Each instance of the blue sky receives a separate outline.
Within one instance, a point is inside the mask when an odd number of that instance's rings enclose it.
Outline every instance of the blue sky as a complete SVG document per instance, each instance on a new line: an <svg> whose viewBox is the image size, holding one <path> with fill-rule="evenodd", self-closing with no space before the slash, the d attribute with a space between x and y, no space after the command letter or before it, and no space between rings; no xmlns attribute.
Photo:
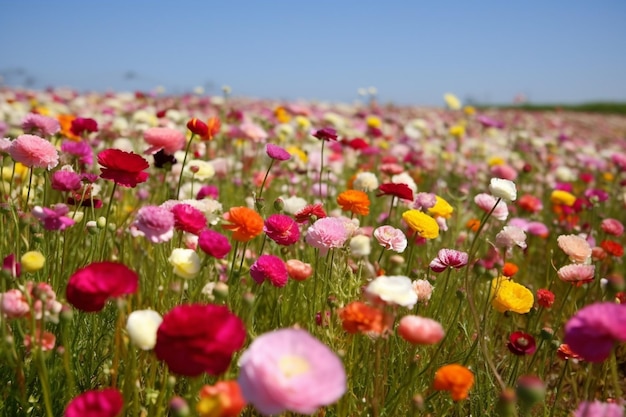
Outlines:
<svg viewBox="0 0 626 417"><path fill-rule="evenodd" d="M534 102L548 103L599 100L626 100L626 1L466 1L373 1L365 0L269 1L163 1L131 0L125 1L15 0L0 3L0 73L8 85L24 85L29 77L34 88L69 86L81 89L148 90L160 84L173 93L188 91L201 84L210 94L218 94L222 85L231 85L234 95L294 100L299 98L338 101L353 101L360 87L376 86L382 103L441 105L443 93L452 92L464 100L471 99L484 103L508 103L520 92Z"/></svg>

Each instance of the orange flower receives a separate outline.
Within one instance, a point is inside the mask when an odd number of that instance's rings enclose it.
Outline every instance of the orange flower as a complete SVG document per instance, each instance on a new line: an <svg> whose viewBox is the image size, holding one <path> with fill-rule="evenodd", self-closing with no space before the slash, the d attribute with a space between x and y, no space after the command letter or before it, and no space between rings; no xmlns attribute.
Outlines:
<svg viewBox="0 0 626 417"><path fill-rule="evenodd" d="M74 134L71 130L72 122L76 117L72 115L64 114L60 114L57 118L61 127L61 134L65 137L73 141L80 141L83 139L79 136Z"/></svg>
<svg viewBox="0 0 626 417"><path fill-rule="evenodd" d="M381 310L377 309L359 301L356 301L349 304L345 307L339 310L339 316L342 321L342 326L347 332L352 334L360 332L380 335L388 328L384 314Z"/></svg>
<svg viewBox="0 0 626 417"><path fill-rule="evenodd" d="M208 128L208 131L206 135L202 137L202 140L213 140L214 136L220 131L221 127L221 122L219 118L215 116L210 118L209 118L206 124Z"/></svg>
<svg viewBox="0 0 626 417"><path fill-rule="evenodd" d="M337 198L337 203L341 206L342 210L351 212L358 215L368 215L369 213L370 201L366 193L362 191L356 190L348 190L339 194Z"/></svg>
<svg viewBox="0 0 626 417"><path fill-rule="evenodd" d="M565 360L573 359L578 360L582 360L582 357L572 351L568 344L562 344L558 347L557 351L557 355L560 359Z"/></svg>
<svg viewBox="0 0 626 417"><path fill-rule="evenodd" d="M457 364L451 364L440 367L435 374L433 386L435 390L442 390L449 391L453 400L458 401L466 399L468 395L468 392L473 385L474 381L474 376L472 372L464 366Z"/></svg>
<svg viewBox="0 0 626 417"><path fill-rule="evenodd" d="M509 262L506 262L503 267L502 274L503 275L507 277L511 277L517 273L519 269L517 265L513 263Z"/></svg>
<svg viewBox="0 0 626 417"><path fill-rule="evenodd" d="M473 218L469 220L468 220L466 224L466 227L472 231L475 232L477 232L480 226L480 220Z"/></svg>
<svg viewBox="0 0 626 417"><path fill-rule="evenodd" d="M200 399L195 409L200 417L238 417L246 404L237 381L231 380L218 382L214 385L204 385L201 389L199 395Z"/></svg>
<svg viewBox="0 0 626 417"><path fill-rule="evenodd" d="M234 207L229 210L229 212L224 214L224 218L229 224L224 224L222 228L233 231L232 239L241 242L247 242L262 233L264 225L263 218L255 211L246 207Z"/></svg>

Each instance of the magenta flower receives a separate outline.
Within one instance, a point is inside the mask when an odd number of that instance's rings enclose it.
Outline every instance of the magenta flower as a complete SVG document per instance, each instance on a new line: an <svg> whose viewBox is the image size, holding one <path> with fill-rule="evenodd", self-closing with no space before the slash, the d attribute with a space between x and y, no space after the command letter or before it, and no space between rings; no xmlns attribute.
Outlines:
<svg viewBox="0 0 626 417"><path fill-rule="evenodd" d="M168 210L164 208L156 206L145 206L140 208L134 221L130 226L130 232L133 237L144 236L153 243L161 243L169 241L173 237L175 221L174 214Z"/></svg>
<svg viewBox="0 0 626 417"><path fill-rule="evenodd" d="M430 266L431 270L438 273L442 272L448 268L454 268L458 269L468 264L468 253L452 249L442 248L444 249L439 250L437 257L431 261Z"/></svg>
<svg viewBox="0 0 626 417"><path fill-rule="evenodd" d="M508 208L505 202L501 200L498 200L490 194L482 193L475 196L474 201L483 211L488 212L493 211L492 215L497 219L502 221L506 220L509 214Z"/></svg>
<svg viewBox="0 0 626 417"><path fill-rule="evenodd" d="M277 145L267 143L266 148L266 152L269 157L275 160L281 161L285 161L291 159L291 154L283 148Z"/></svg>
<svg viewBox="0 0 626 417"><path fill-rule="evenodd" d="M273 214L266 219L264 225L264 231L268 237L278 244L285 246L289 246L297 242L300 237L300 233L298 224L292 217L282 214Z"/></svg>
<svg viewBox="0 0 626 417"><path fill-rule="evenodd" d="M8 151L9 155L17 162L31 168L44 168L49 170L57 166L59 161L58 153L53 144L38 136L25 134L19 136L11 142L11 145Z"/></svg>
<svg viewBox="0 0 626 417"><path fill-rule="evenodd" d="M79 162L84 165L91 165L93 162L93 151L89 144L83 141L77 142L69 140L64 140L61 145L61 151L74 156L77 157Z"/></svg>
<svg viewBox="0 0 626 417"><path fill-rule="evenodd" d="M197 235L204 229L206 228L207 222L206 216L199 210L188 204L181 203L174 206L171 210L174 216L176 229Z"/></svg>
<svg viewBox="0 0 626 417"><path fill-rule="evenodd" d="M65 411L64 417L118 417L123 409L123 398L120 392L112 387L100 390L93 390L82 393L70 401Z"/></svg>
<svg viewBox="0 0 626 417"><path fill-rule="evenodd" d="M602 362L610 356L613 346L617 343L626 341L626 306L609 302L602 302L588 305L578 311L566 324L564 342L570 347L572 351L581 356L586 362Z"/></svg>
<svg viewBox="0 0 626 417"><path fill-rule="evenodd" d="M177 151L182 150L186 144L186 139L184 133L171 128L161 127L148 128L144 133L144 140L151 146L144 152L147 154L154 154L161 150L163 150L167 155L172 155Z"/></svg>
<svg viewBox="0 0 626 417"><path fill-rule="evenodd" d="M326 255L329 249L338 248L343 247L349 235L345 222L341 219L332 217L324 217L326 218L319 219L308 228L305 240L310 245L315 248L319 249L320 256Z"/></svg>
<svg viewBox="0 0 626 417"><path fill-rule="evenodd" d="M218 188L212 185L205 185L201 187L196 196L196 200L201 200L207 197L214 199L218 199L219 197L219 192Z"/></svg>
<svg viewBox="0 0 626 417"><path fill-rule="evenodd" d="M51 177L51 188L56 190L65 192L70 191L76 191L80 189L82 185L81 179L80 175L72 171L58 170L53 173Z"/></svg>
<svg viewBox="0 0 626 417"><path fill-rule="evenodd" d="M72 120L70 129L73 134L77 136L81 136L85 132L92 133L98 131L98 125L95 119L89 118L76 117L76 118Z"/></svg>
<svg viewBox="0 0 626 417"><path fill-rule="evenodd" d="M338 138L337 132L334 128L326 127L313 132L313 136L320 140L329 141L336 141Z"/></svg>
<svg viewBox="0 0 626 417"><path fill-rule="evenodd" d="M417 193L413 204L413 208L420 210L425 211L435 206L437 200L435 194L423 192Z"/></svg>
<svg viewBox="0 0 626 417"><path fill-rule="evenodd" d="M69 211L68 207L64 204L57 204L49 208L43 208L39 206L35 206L32 211L32 213L42 224L45 230L58 230L62 231L75 224L74 220L66 216L65 216Z"/></svg>
<svg viewBox="0 0 626 417"><path fill-rule="evenodd" d="M198 245L202 251L211 256L218 259L222 259L231 251L231 246L227 237L211 229L206 229L200 233L198 240Z"/></svg>
<svg viewBox="0 0 626 417"><path fill-rule="evenodd" d="M591 402L581 402L572 417L624 417L624 407L618 403L608 403L597 401Z"/></svg>
<svg viewBox="0 0 626 417"><path fill-rule="evenodd" d="M9 274L11 277L16 278L21 275L21 264L16 260L15 254L12 253L8 255L3 259L2 270Z"/></svg>
<svg viewBox="0 0 626 417"><path fill-rule="evenodd" d="M287 411L309 415L314 414L319 407L330 405L338 400L346 392L346 374L342 363L338 356L325 345L304 330L289 328L266 333L256 338L239 360L240 370L238 381L245 399L264 415L277 415Z"/></svg>
<svg viewBox="0 0 626 417"><path fill-rule="evenodd" d="M60 131L60 124L57 119L50 117L34 113L28 113L24 118L22 122L22 128L25 133L34 134L39 134L43 136L51 136L55 134Z"/></svg>
<svg viewBox="0 0 626 417"><path fill-rule="evenodd" d="M258 284L262 284L264 280L268 280L276 287L283 287L287 284L288 278L288 270L283 260L277 256L271 255L261 255L250 268L250 275Z"/></svg>
<svg viewBox="0 0 626 417"><path fill-rule="evenodd" d="M388 250L392 250L398 253L402 253L406 249L408 242L406 236L402 230L396 228L388 225L384 225L379 227L374 230L373 235L376 239L379 244Z"/></svg>

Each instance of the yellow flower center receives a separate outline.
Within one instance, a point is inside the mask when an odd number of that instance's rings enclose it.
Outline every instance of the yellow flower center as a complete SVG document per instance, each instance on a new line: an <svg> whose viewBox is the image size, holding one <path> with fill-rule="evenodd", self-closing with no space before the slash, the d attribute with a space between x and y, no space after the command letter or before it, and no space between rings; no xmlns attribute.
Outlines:
<svg viewBox="0 0 626 417"><path fill-rule="evenodd" d="M286 355L280 359L279 364L279 368L285 377L290 378L303 374L309 371L310 365L308 361L300 356L294 355Z"/></svg>

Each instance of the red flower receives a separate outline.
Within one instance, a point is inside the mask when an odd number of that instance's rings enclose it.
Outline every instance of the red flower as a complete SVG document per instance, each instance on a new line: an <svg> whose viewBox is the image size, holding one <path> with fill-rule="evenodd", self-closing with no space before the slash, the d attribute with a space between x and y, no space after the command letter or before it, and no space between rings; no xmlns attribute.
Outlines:
<svg viewBox="0 0 626 417"><path fill-rule="evenodd" d="M609 254L616 257L620 257L624 255L624 250L622 246L622 245L617 242L610 240L603 240L605 241L601 242L600 247L606 251Z"/></svg>
<svg viewBox="0 0 626 417"><path fill-rule="evenodd" d="M509 338L509 341L507 345L508 349L514 354L519 356L527 354L533 354L536 350L536 345L535 340L532 335L522 332L518 331L512 333Z"/></svg>
<svg viewBox="0 0 626 417"><path fill-rule="evenodd" d="M365 149L369 147L368 142L361 138L355 138L346 142L349 147L354 150L361 150Z"/></svg>
<svg viewBox="0 0 626 417"><path fill-rule="evenodd" d="M338 137L336 130L332 128L328 127L317 130L313 134L313 136L320 140L329 141L336 141Z"/></svg>
<svg viewBox="0 0 626 417"><path fill-rule="evenodd" d="M138 184L146 181L149 175L142 171L149 167L149 162L139 155L132 152L126 152L116 149L107 149L102 151L98 155L98 162L102 167L100 177L114 181L115 183L125 187L134 187Z"/></svg>
<svg viewBox="0 0 626 417"><path fill-rule="evenodd" d="M81 136L85 132L98 132L98 127L97 123L94 119L77 117L71 121L71 125L70 130L73 134L77 136Z"/></svg>
<svg viewBox="0 0 626 417"><path fill-rule="evenodd" d="M135 293L138 286L138 275L126 266L120 263L108 262L96 262L77 270L69 279L66 290L66 297L69 303L78 309L87 312L97 312L103 309L108 299L122 296L122 295Z"/></svg>
<svg viewBox="0 0 626 417"><path fill-rule="evenodd" d="M222 374L229 367L233 354L243 346L246 334L244 323L225 306L192 304L177 306L165 315L157 333L157 340L154 351L158 359L166 362L170 370L177 374L187 376L198 376L205 372L216 376Z"/></svg>
<svg viewBox="0 0 626 417"><path fill-rule="evenodd" d="M123 407L123 398L121 394L118 390L111 388L100 390L93 390L85 392L72 399L65 411L64 417L116 417L120 415Z"/></svg>
<svg viewBox="0 0 626 417"><path fill-rule="evenodd" d="M391 195L397 197L401 199L412 201L414 197L412 189L406 184L402 183L386 183L380 185L378 189L377 197L385 195Z"/></svg>
<svg viewBox="0 0 626 417"><path fill-rule="evenodd" d="M300 223L304 223L308 221L313 221L323 218L327 217L327 216L323 208L322 204L317 204L313 205L308 205L294 215L296 222ZM315 218L312 217L315 216Z"/></svg>
<svg viewBox="0 0 626 417"><path fill-rule="evenodd" d="M207 124L198 119L194 117L187 122L187 128L194 134L196 134L202 137L207 136L208 134L208 129L209 131Z"/></svg>
<svg viewBox="0 0 626 417"><path fill-rule="evenodd" d="M550 308L553 304L555 300L555 296L554 293L547 289L538 289L536 294L537 296L537 301L540 306L544 308Z"/></svg>

